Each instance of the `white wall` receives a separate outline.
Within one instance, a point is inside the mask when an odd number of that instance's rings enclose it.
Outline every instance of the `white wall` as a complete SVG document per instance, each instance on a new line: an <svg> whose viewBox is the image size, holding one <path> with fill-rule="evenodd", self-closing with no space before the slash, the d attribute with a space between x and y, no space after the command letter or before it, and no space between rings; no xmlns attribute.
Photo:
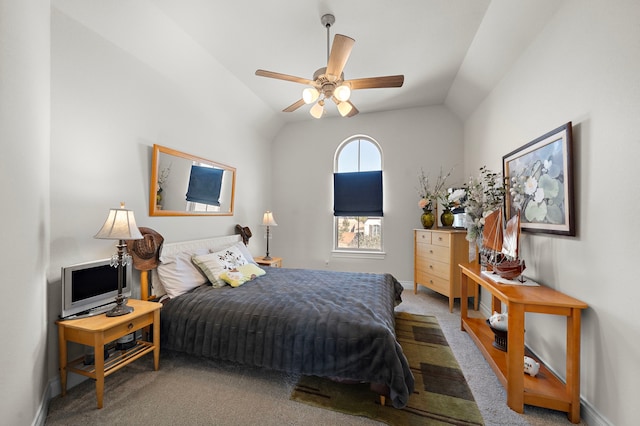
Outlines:
<svg viewBox="0 0 640 426"><path fill-rule="evenodd" d="M640 376L637 359L640 354L640 330L634 314L640 292L633 273L639 234L634 215L640 210L640 193L636 185L640 142L637 126L640 113L640 25L640 3L633 1L601 2L603 1L567 1L485 101L465 123L465 167L469 174L484 164L501 171L501 156L568 121L573 121L574 131L575 200L577 224L577 237L524 234L523 256L528 264L527 273L543 283L582 300L591 306L583 313L581 396L603 416L598 420L620 425L636 424L640 411L635 396ZM564 377L564 322L562 318L531 315L527 319L526 341L543 359Z"/></svg>
<svg viewBox="0 0 640 426"><path fill-rule="evenodd" d="M284 266L356 271L389 272L402 281L413 281L413 228L421 227L420 218L422 212L418 207L418 175L421 168L435 180L442 166L445 173L451 168L455 168L449 183L458 184L464 182L461 122L444 107L429 107L370 114L362 113L352 118L326 118L287 125L275 138L272 148L272 174L273 196L271 207L279 227L273 229L270 255L284 257ZM333 238L333 162L336 149L346 139L359 133L373 138L380 144L383 153L384 215L383 247L386 253L385 260L332 258Z"/></svg>
<svg viewBox="0 0 640 426"><path fill-rule="evenodd" d="M55 382L57 378L57 332L53 323L60 310L60 266L110 256L116 251L114 243L93 238L105 219L109 209L124 201L135 213L138 226L150 227L161 233L167 242L232 234L237 223L257 229L270 192L269 142L282 123L271 118L272 112L180 29L154 7L145 2L74 2L60 1L55 3L51 19L51 101L52 121L51 144L51 256L48 293L49 319L48 378ZM151 152L154 143L237 167L235 215L220 217L148 217ZM256 241L249 248L259 255L263 241ZM212 82L211 75L220 77Z"/></svg>
<svg viewBox="0 0 640 426"><path fill-rule="evenodd" d="M49 257L49 190L47 182L49 174L49 128L50 124L49 95L49 1L39 0L22 1L0 0L0 141L2 148L0 159L0 198L2 202L2 229L0 233L0 261L2 297L3 301L0 311L0 340L4 349L0 352L0 415L3 424L28 425L32 423L45 400L48 319L46 309L46 292L45 273Z"/></svg>

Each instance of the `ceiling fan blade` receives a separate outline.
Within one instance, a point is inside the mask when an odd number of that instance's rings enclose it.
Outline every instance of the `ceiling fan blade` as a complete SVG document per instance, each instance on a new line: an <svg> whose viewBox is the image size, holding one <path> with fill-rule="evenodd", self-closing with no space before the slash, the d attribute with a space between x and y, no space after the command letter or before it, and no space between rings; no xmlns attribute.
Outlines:
<svg viewBox="0 0 640 426"><path fill-rule="evenodd" d="M326 74L340 78L340 77L348 59L354 44L355 40L349 37L340 34L336 34L333 43L329 57L326 70Z"/></svg>
<svg viewBox="0 0 640 426"><path fill-rule="evenodd" d="M314 86L315 82L312 80L280 73L259 69L255 71L255 75L265 77L277 79L294 82L302 84Z"/></svg>
<svg viewBox="0 0 640 426"><path fill-rule="evenodd" d="M378 88L402 87L404 80L404 75L395 75L393 76L389 76L375 77L354 79L345 81L348 83L352 90Z"/></svg>
<svg viewBox="0 0 640 426"><path fill-rule="evenodd" d="M303 99L300 99L283 110L283 112L292 112L296 110L302 106L306 104L305 103Z"/></svg>

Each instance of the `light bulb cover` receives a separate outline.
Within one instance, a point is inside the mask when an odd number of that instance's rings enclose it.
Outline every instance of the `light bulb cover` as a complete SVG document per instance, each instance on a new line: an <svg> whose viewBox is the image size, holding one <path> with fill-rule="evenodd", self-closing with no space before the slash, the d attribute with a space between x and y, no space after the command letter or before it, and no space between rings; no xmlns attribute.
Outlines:
<svg viewBox="0 0 640 426"><path fill-rule="evenodd" d="M334 95L339 101L344 102L350 99L351 90L348 84L343 83L343 84L337 87L334 92Z"/></svg>
<svg viewBox="0 0 640 426"><path fill-rule="evenodd" d="M319 119L322 117L324 110L323 102L322 104L320 100L319 102L314 105L310 110L310 113L314 118Z"/></svg>
<svg viewBox="0 0 640 426"><path fill-rule="evenodd" d="M303 91L302 97L305 104L309 104L315 101L319 96L319 91L312 87L310 88L305 88Z"/></svg>
<svg viewBox="0 0 640 426"><path fill-rule="evenodd" d="M349 102L340 102L337 106L338 110L342 117L346 116L352 111L353 107Z"/></svg>

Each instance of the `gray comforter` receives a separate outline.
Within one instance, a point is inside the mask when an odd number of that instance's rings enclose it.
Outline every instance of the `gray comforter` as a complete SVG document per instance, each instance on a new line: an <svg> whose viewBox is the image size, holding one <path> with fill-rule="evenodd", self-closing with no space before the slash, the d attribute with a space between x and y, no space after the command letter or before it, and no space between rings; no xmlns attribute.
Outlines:
<svg viewBox="0 0 640 426"><path fill-rule="evenodd" d="M394 322L394 306L401 301L402 287L394 277L388 274L353 273L277 268L266 268L267 274L236 288L226 286L218 290L206 285L173 299L166 304L161 313L161 343L163 348L184 352L194 355L294 373L388 385L390 397L395 407L404 407L414 387L414 380L407 361L395 337Z"/></svg>

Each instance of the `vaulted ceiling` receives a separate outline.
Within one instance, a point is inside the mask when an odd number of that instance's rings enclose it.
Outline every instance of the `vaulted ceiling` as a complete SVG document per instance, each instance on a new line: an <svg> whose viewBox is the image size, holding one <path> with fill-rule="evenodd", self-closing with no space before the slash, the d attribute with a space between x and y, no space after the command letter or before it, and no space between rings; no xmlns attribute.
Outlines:
<svg viewBox="0 0 640 426"><path fill-rule="evenodd" d="M315 70L327 64L327 32L319 19L326 13L334 14L336 20L331 29L331 42L336 33L347 35L357 40L344 70L345 79L401 74L406 77L402 88L358 90L352 93L351 100L362 113L444 104L448 106L463 119L478 105L540 31L562 2L557 0L369 0L273 0L267 1L151 0L200 44L239 80L277 112L301 98L305 85L255 76L255 71L259 68L311 79ZM285 121L310 120L309 106L303 106L293 113L279 113ZM337 115L335 106L328 106L327 113Z"/></svg>

